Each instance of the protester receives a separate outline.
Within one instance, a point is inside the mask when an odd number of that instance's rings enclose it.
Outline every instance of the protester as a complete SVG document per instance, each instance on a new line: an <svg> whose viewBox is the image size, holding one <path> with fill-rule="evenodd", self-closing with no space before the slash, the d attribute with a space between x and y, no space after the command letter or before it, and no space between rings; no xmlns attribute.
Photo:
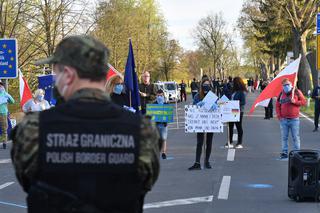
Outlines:
<svg viewBox="0 0 320 213"><path fill-rule="evenodd" d="M27 195L28 213L48 212L53 213L72 212L83 213L114 212L143 212L144 197L154 184L159 174L159 138L157 129L149 119L127 111L110 102L105 90L109 53L108 49L100 42L90 36L83 35L66 37L58 44L52 56L37 62L37 64L51 63L56 76L55 84L59 93L63 96L66 102L48 110L28 114L23 119L12 131L11 137L13 141L11 155L17 178Z"/></svg>
<svg viewBox="0 0 320 213"><path fill-rule="evenodd" d="M1 81L0 84L0 125L2 133L0 142L2 142L3 149L6 149L6 145L8 140L8 136L7 132L8 126L8 113L9 113L7 104L13 104L14 102L14 100L10 94L6 92L4 85Z"/></svg>
<svg viewBox="0 0 320 213"><path fill-rule="evenodd" d="M45 91L41 89L38 89L34 92L33 97L33 98L28 101L24 104L22 108L23 112L31 112L42 111L50 108L50 105L48 101L44 99L45 93Z"/></svg>
<svg viewBox="0 0 320 213"><path fill-rule="evenodd" d="M233 80L231 76L229 76L227 81L227 79L226 78L223 85L221 86L223 87L221 96L225 95L228 99L231 99L231 97L233 89Z"/></svg>
<svg viewBox="0 0 320 213"><path fill-rule="evenodd" d="M320 76L318 79L318 85L314 88L312 93L312 97L314 100L314 123L315 127L313 131L314 132L318 131L319 116L320 112Z"/></svg>
<svg viewBox="0 0 320 213"><path fill-rule="evenodd" d="M225 148L233 148L233 131L234 125L236 125L238 136L237 144L236 144L235 148L239 148L239 149L243 148L242 142L243 136L243 130L242 123L244 111L244 109L246 102L246 97L245 92L247 92L246 86L245 85L243 81L240 77L235 77L233 80L233 87L232 91L231 100L238 100L240 104L240 121L238 122L230 122L228 123L229 127L229 147L227 143Z"/></svg>
<svg viewBox="0 0 320 213"><path fill-rule="evenodd" d="M161 151L161 155L162 159L166 159L167 157L167 140L168 130L167 123L165 122L156 122L156 125L159 131L160 135L161 142L162 146ZM157 92L156 96L156 100L155 104L165 104L164 100L165 102L164 94L163 90L159 89Z"/></svg>
<svg viewBox="0 0 320 213"><path fill-rule="evenodd" d="M118 75L114 75L107 80L106 87L106 91L109 95L110 94L111 99L113 102L121 107L128 106L129 108L130 104L129 97L125 92L124 86L124 82L122 77Z"/></svg>
<svg viewBox="0 0 320 213"><path fill-rule="evenodd" d="M254 86L253 78L251 77L247 80L248 91L250 94L253 90L253 84Z"/></svg>
<svg viewBox="0 0 320 213"><path fill-rule="evenodd" d="M183 80L182 80L180 84L179 83L180 89L180 100L183 101L183 100L186 101L187 99L186 89L186 85Z"/></svg>
<svg viewBox="0 0 320 213"><path fill-rule="evenodd" d="M264 119L270 120L268 119L273 118L273 100L271 97L270 100L267 106L268 107L264 107L265 109L265 115ZM265 89L270 82L271 81L267 80L265 82L264 80L261 86L261 92Z"/></svg>
<svg viewBox="0 0 320 213"><path fill-rule="evenodd" d="M141 112L143 115L146 114L146 105L149 104L153 103L155 100L155 95L156 97L154 85L150 83L150 73L147 71L145 71L142 75L142 82L143 83L139 84L139 89L141 105Z"/></svg>
<svg viewBox="0 0 320 213"><path fill-rule="evenodd" d="M200 160L202 151L202 147L204 142L205 134L206 134L206 145L205 158L204 167L208 169L211 169L212 167L209 161L211 153L212 147L213 133L201 133L197 133L197 138L196 155L196 159L194 165L189 168L189 170L200 170L201 168ZM202 106L203 104L202 100L208 92L212 90L212 87L210 81L208 77L202 77L202 80L200 84L200 88L199 93L196 94L193 103L195 105ZM216 103L212 103L212 107L216 107Z"/></svg>
<svg viewBox="0 0 320 213"><path fill-rule="evenodd" d="M296 151L300 149L300 142L299 129L300 123L299 119L300 107L306 104L306 100L304 96L301 91L297 88L293 88L292 84L288 78L284 78L282 81L282 85L283 89L277 98L276 107L277 118L279 119L280 123L282 149L282 151L279 158L284 159L288 158L288 138L289 132L290 130L292 135L293 141L293 147Z"/></svg>
<svg viewBox="0 0 320 213"><path fill-rule="evenodd" d="M198 83L197 83L195 78L193 78L193 82L192 80L190 87L191 87L192 98L194 99L194 96L198 93L199 87L198 88Z"/></svg>

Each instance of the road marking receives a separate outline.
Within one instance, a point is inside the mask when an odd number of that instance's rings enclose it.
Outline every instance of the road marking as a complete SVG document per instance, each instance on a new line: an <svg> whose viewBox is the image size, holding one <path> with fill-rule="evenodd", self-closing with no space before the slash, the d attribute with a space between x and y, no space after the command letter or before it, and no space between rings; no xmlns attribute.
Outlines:
<svg viewBox="0 0 320 213"><path fill-rule="evenodd" d="M235 155L235 149L228 149L227 160L228 161L234 161Z"/></svg>
<svg viewBox="0 0 320 213"><path fill-rule="evenodd" d="M11 159L1 159L0 162L0 164L11 163Z"/></svg>
<svg viewBox="0 0 320 213"><path fill-rule="evenodd" d="M0 201L0 204L12 206L17 207L24 208L28 208L26 206L22 205L20 205L12 203Z"/></svg>
<svg viewBox="0 0 320 213"><path fill-rule="evenodd" d="M198 203L208 202L212 202L213 196L208 196L204 197L198 197L183 199L178 199L169 201L157 202L146 204L145 204L143 208L145 209L156 208L168 207L172 206L187 205Z"/></svg>
<svg viewBox="0 0 320 213"><path fill-rule="evenodd" d="M232 141L237 141L238 137L238 134L233 134Z"/></svg>
<svg viewBox="0 0 320 213"><path fill-rule="evenodd" d="M231 176L223 176L223 177L219 191L218 195L218 199L228 200L226 199L228 199L230 184L231 180Z"/></svg>
<svg viewBox="0 0 320 213"><path fill-rule="evenodd" d="M13 184L15 182L7 182L7 183L0 185L0 190L5 188Z"/></svg>

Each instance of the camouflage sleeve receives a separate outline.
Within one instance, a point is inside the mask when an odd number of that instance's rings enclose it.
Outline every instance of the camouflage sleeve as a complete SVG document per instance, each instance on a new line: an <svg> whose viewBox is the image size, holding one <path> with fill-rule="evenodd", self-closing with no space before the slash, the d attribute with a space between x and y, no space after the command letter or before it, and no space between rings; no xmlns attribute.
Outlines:
<svg viewBox="0 0 320 213"><path fill-rule="evenodd" d="M39 122L39 113L31 113L26 115L22 121L18 124L12 132L11 137L13 144L11 152L11 156L13 164L15 168L16 175L19 182L23 186L24 191L28 191L29 186L31 181L34 177L36 173L37 166L38 148Z"/></svg>
<svg viewBox="0 0 320 213"><path fill-rule="evenodd" d="M159 134L154 123L153 123L147 118L143 118L141 124L141 130L140 149L140 153L138 165L138 171L141 177L143 177L143 186L145 191L150 191L153 185L156 181L159 175L160 166L159 161Z"/></svg>

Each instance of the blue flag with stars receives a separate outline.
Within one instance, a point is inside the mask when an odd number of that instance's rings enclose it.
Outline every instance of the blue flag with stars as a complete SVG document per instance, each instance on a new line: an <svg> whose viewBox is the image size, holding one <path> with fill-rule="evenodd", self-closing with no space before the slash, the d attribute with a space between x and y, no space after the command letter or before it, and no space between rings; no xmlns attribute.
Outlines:
<svg viewBox="0 0 320 213"><path fill-rule="evenodd" d="M18 59L17 55L18 55L17 43L16 39L0 39L0 78L4 79L13 78L17 78L18 76Z"/></svg>

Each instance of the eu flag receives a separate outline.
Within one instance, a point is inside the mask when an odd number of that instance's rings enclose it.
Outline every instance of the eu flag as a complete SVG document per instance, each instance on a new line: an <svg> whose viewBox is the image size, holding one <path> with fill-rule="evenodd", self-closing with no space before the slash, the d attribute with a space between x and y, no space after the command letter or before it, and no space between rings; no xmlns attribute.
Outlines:
<svg viewBox="0 0 320 213"><path fill-rule="evenodd" d="M130 105L135 109L137 113L139 113L140 103L140 97L139 93L138 80L135 70L135 66L133 50L131 40L130 38L129 43L129 49L127 61L125 69L124 81L125 83L127 94L129 95Z"/></svg>

